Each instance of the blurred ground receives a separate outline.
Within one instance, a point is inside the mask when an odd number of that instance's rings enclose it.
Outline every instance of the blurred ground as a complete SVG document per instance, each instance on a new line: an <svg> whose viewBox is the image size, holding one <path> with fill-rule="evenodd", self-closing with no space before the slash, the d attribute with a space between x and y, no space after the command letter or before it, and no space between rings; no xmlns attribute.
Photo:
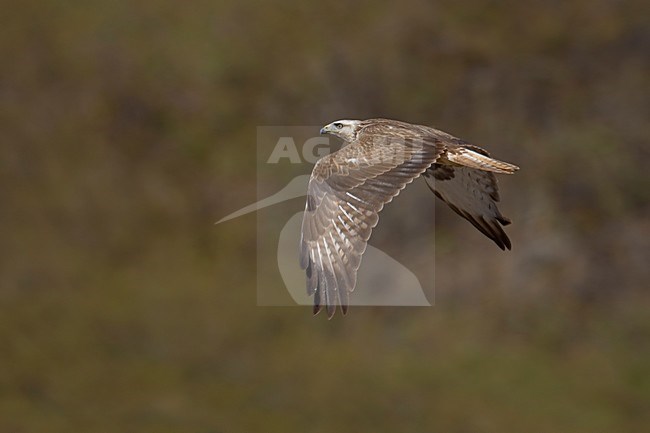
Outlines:
<svg viewBox="0 0 650 433"><path fill-rule="evenodd" d="M387 431L501 432L506 431L645 431L650 424L650 325L647 263L650 250L648 151L650 107L650 37L647 1L426 1L353 3L232 1L63 2L29 0L16 4L3 1L0 22L0 203L0 430L4 432L113 431L276 432ZM336 119L380 116L432 125L487 147L492 153L523 167L516 177L501 180L504 213L512 218L513 252L503 254L451 211L437 205L438 274L436 308L358 308L342 321L311 317L309 309L256 307L254 215L215 228L213 221L255 200L255 131L257 125L322 125Z"/></svg>

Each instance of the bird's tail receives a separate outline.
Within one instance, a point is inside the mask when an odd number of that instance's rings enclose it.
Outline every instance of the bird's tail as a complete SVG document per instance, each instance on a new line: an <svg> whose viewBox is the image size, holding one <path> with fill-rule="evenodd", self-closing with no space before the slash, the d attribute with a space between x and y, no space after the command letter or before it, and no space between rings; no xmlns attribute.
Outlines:
<svg viewBox="0 0 650 433"><path fill-rule="evenodd" d="M503 174L512 174L520 168L515 165L494 159L488 156L466 148L461 148L447 154L447 159L453 163L472 168Z"/></svg>

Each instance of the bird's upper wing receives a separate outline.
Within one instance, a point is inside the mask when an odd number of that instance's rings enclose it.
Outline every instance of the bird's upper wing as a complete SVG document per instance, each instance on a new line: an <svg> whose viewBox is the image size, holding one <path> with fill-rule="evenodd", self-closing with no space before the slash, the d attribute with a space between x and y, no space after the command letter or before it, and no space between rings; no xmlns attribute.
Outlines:
<svg viewBox="0 0 650 433"><path fill-rule="evenodd" d="M378 224L378 215L386 203L390 202L399 192L427 169L445 149L433 136L428 138L401 128L381 128L381 131L368 131L359 134L357 140L318 161L313 170L309 183L306 207L302 224L300 262L302 268L306 270L308 294L314 295L314 313L319 312L322 303L326 305L328 317L333 316L338 302L344 314L347 310L349 293L355 288L358 267L372 230Z"/></svg>
<svg viewBox="0 0 650 433"><path fill-rule="evenodd" d="M489 158L488 152L478 147L466 145L470 152L486 157L484 161L479 161L482 168L473 168L469 166L460 166L455 164L461 163L462 151L450 148L445 156L457 163L452 165L435 163L424 174L425 180L432 191L458 214L469 221L480 231L495 242L502 249L511 249L511 242L501 226L510 225L510 220L503 216L496 205L500 200L497 181L493 172L484 170L489 169L485 164L500 168L502 173L512 173L518 167ZM472 158L475 162L478 158Z"/></svg>

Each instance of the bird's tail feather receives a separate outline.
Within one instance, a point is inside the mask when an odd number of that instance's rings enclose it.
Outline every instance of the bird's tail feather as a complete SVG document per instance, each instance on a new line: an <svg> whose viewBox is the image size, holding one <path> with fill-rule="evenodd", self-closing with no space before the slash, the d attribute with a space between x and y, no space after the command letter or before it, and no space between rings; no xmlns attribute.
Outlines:
<svg viewBox="0 0 650 433"><path fill-rule="evenodd" d="M471 168L503 174L512 174L520 168L515 165L494 159L490 157L469 149L459 149L452 153L448 153L447 158L450 162Z"/></svg>

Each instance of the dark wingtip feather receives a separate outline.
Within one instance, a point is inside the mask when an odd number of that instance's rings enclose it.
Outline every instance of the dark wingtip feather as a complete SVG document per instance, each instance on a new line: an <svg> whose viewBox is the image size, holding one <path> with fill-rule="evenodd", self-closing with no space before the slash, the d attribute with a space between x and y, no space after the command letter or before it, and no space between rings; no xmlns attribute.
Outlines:
<svg viewBox="0 0 650 433"><path fill-rule="evenodd" d="M490 235L489 236L502 250L511 249L511 244L510 240L505 232L499 224L496 219L491 221L487 224L490 229L489 231Z"/></svg>
<svg viewBox="0 0 650 433"><path fill-rule="evenodd" d="M336 304L334 304L328 303L327 305L326 303L326 308L328 319L329 320L331 320L335 313L336 309Z"/></svg>
<svg viewBox="0 0 650 433"><path fill-rule="evenodd" d="M509 252L512 248L512 244L510 243L510 239L507 235L504 240L503 238L503 242L508 250Z"/></svg>
<svg viewBox="0 0 650 433"><path fill-rule="evenodd" d="M465 212L457 212L475 226L478 230L494 242L501 250L511 249L511 243L505 232L495 220L487 221L481 216L476 218Z"/></svg>
<svg viewBox="0 0 650 433"><path fill-rule="evenodd" d="M501 215L496 217L497 221L498 221L504 226L506 226L512 223L512 221L508 218Z"/></svg>
<svg viewBox="0 0 650 433"><path fill-rule="evenodd" d="M320 311L321 308L320 303L320 291L318 290L315 291L314 296L313 311L312 309L313 315L317 315Z"/></svg>

